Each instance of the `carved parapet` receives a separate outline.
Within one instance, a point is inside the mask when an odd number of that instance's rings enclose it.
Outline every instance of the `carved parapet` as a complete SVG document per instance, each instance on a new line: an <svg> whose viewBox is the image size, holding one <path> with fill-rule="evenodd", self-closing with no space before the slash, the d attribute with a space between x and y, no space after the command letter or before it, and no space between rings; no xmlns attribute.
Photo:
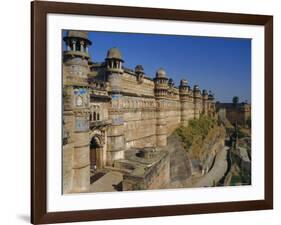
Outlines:
<svg viewBox="0 0 281 225"><path fill-rule="evenodd" d="M90 58L90 56L88 52L76 51L65 51L63 52L64 56L69 56L73 58L78 56L82 58L83 60L83 58L88 59Z"/></svg>

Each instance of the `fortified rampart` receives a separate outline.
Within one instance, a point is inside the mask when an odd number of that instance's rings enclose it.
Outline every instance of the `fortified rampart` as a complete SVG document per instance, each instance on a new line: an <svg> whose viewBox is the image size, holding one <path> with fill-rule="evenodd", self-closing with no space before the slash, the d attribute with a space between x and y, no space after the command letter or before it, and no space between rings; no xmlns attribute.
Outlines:
<svg viewBox="0 0 281 225"><path fill-rule="evenodd" d="M92 62L88 49L91 44L87 32L69 31L64 38L66 49L63 53L63 166L64 193L88 191L90 183L90 173L101 168L114 166L114 161L124 159L124 152L132 148L156 147L167 146L167 137L181 123L186 125L191 118L197 118L201 113L213 115L215 111L214 96L205 90L201 92L197 84L192 89L186 80L182 80L179 87L175 86L173 80L169 79L164 69L160 68L153 79L148 76L141 65L137 65L134 70L123 67L124 60L118 48L112 48L108 51L104 62Z"/></svg>

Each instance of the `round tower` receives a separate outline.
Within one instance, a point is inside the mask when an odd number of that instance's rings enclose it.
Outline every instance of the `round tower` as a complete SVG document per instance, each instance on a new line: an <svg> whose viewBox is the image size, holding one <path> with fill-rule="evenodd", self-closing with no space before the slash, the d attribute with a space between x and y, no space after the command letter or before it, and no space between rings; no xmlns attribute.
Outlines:
<svg viewBox="0 0 281 225"><path fill-rule="evenodd" d="M159 68L156 73L156 77L154 78L155 88L155 97L160 98L165 98L167 96L168 84L168 78L166 77L166 73L164 69L163 68Z"/></svg>
<svg viewBox="0 0 281 225"><path fill-rule="evenodd" d="M214 94L210 91L209 90L208 99L208 108L209 114L210 116L214 116L216 111L216 109L214 101L215 97L214 99Z"/></svg>
<svg viewBox="0 0 281 225"><path fill-rule="evenodd" d="M171 88L175 86L175 84L172 78L171 77L168 81L168 86L171 87Z"/></svg>
<svg viewBox="0 0 281 225"><path fill-rule="evenodd" d="M189 94L188 81L184 79L183 78L180 82L179 90L179 94L180 98L181 101L188 100Z"/></svg>
<svg viewBox="0 0 281 225"><path fill-rule="evenodd" d="M200 114L202 111L202 99L201 92L198 85L194 85L193 91L194 107L194 118L199 118Z"/></svg>
<svg viewBox="0 0 281 225"><path fill-rule="evenodd" d="M140 84L141 83L143 82L144 74L144 70L142 66L143 65L137 65L135 68L135 73L137 76L137 80Z"/></svg>
<svg viewBox="0 0 281 225"><path fill-rule="evenodd" d="M123 100L122 89L123 91L122 79L123 69L122 64L124 61L122 58L122 54L118 48L115 47L108 50L107 55L105 60L106 66L107 79L109 84L109 92L112 98L111 104L111 108L109 114L109 118L112 122L112 125L108 128L107 145L107 165L112 166L115 160L122 159L124 158L125 144L125 140L124 121L122 107L124 99Z"/></svg>
<svg viewBox="0 0 281 225"><path fill-rule="evenodd" d="M205 88L202 92L202 97L203 111L204 115L207 115L208 113L208 104L209 106L208 101L208 93L206 89Z"/></svg>
<svg viewBox="0 0 281 225"><path fill-rule="evenodd" d="M63 168L64 184L63 189L64 193L73 192L81 192L88 191L90 184L89 136L89 126L88 122L89 108L89 102L88 83L87 76L90 71L88 63L90 56L88 52L88 48L91 44L91 42L88 38L88 33L79 31L68 31L66 36L63 39L66 45L66 49L63 53L63 110L64 132L63 158L64 162Z"/></svg>
<svg viewBox="0 0 281 225"><path fill-rule="evenodd" d="M181 121L184 126L187 126L190 118L190 109L194 108L192 107L190 107L190 103L189 90L188 82L186 79L182 79L180 82L179 89L179 95L181 107Z"/></svg>
<svg viewBox="0 0 281 225"><path fill-rule="evenodd" d="M154 88L155 93L156 105L156 142L157 146L166 146L167 144L167 125L165 109L166 104L166 100L168 88L168 77L167 79L165 69L162 68L158 69L156 73L156 77L154 78L155 90Z"/></svg>
<svg viewBox="0 0 281 225"><path fill-rule="evenodd" d="M108 50L106 59L105 59L107 71L111 73L123 73L122 64L124 62L122 58L122 55L120 51L117 47L114 47Z"/></svg>

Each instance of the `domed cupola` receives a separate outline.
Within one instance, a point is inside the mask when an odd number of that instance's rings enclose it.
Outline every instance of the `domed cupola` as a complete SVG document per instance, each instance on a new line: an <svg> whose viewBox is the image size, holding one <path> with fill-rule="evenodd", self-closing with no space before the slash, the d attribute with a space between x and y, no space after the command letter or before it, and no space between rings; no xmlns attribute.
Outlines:
<svg viewBox="0 0 281 225"><path fill-rule="evenodd" d="M168 83L168 78L167 78L165 70L162 68L161 68L156 71L156 77L154 78L155 88L155 93L156 97L165 97L167 95Z"/></svg>
<svg viewBox="0 0 281 225"><path fill-rule="evenodd" d="M122 65L122 63L125 61L122 59L122 55L119 49L115 47L112 48L108 50L106 60L105 58L107 69L108 71L113 72L121 73L123 72Z"/></svg>
<svg viewBox="0 0 281 225"><path fill-rule="evenodd" d="M161 78L168 79L166 76L166 72L163 68L159 68L156 73L156 78Z"/></svg>
<svg viewBox="0 0 281 225"><path fill-rule="evenodd" d="M171 87L174 87L175 84L172 78L171 77L168 81L168 85Z"/></svg>
<svg viewBox="0 0 281 225"><path fill-rule="evenodd" d="M62 39L65 41L66 45L66 51L64 51L64 55L66 56L79 57L89 59L90 57L88 50L88 48L92 43L88 38L88 32L82 31L68 31L66 36Z"/></svg>
<svg viewBox="0 0 281 225"><path fill-rule="evenodd" d="M209 90L208 99L208 100L213 101L214 99L214 95L211 90L210 92Z"/></svg>

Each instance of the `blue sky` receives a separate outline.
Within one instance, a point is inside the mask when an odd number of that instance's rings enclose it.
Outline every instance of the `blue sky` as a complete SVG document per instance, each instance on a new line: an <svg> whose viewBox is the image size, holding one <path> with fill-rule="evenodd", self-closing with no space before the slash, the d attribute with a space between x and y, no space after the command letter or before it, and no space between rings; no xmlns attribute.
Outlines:
<svg viewBox="0 0 281 225"><path fill-rule="evenodd" d="M249 39L204 37L186 36L146 34L116 33L110 32L89 32L89 38L92 42L92 45L89 49L93 62L99 62L104 61L108 49L112 47L119 47L125 62L123 66L134 69L137 64L141 64L144 68L146 74L153 78L157 69L163 67L166 71L168 77L173 79L178 86L180 79L187 79L191 86L198 84L201 90L203 89L212 90L215 95L216 101L227 102L231 102L233 96L237 95L241 101L246 101L251 102L251 40Z"/></svg>

